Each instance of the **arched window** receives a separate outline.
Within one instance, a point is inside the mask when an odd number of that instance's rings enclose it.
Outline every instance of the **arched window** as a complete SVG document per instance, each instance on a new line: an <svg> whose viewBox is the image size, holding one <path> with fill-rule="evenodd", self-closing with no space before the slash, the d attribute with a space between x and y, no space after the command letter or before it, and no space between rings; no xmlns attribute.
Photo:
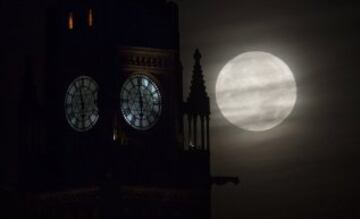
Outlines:
<svg viewBox="0 0 360 219"><path fill-rule="evenodd" d="M74 29L74 22L73 13L71 12L69 12L67 22L68 29L70 30Z"/></svg>
<svg viewBox="0 0 360 219"><path fill-rule="evenodd" d="M88 26L91 27L92 27L94 23L93 24L94 20L93 15L93 11L94 10L90 9L89 8L87 18L88 22Z"/></svg>

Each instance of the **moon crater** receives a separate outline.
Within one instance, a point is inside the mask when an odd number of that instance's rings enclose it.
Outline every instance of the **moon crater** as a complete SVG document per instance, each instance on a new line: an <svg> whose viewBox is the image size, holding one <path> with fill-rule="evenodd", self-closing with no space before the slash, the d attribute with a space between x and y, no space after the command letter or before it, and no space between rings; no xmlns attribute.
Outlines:
<svg viewBox="0 0 360 219"><path fill-rule="evenodd" d="M288 66L279 58L269 53L263 52L255 51L241 54L228 62L222 69L216 82L216 100L219 108L224 117L231 123L240 128L251 131L264 131L275 127L283 122L290 114L296 102L297 96L297 92L296 83L292 72Z"/></svg>

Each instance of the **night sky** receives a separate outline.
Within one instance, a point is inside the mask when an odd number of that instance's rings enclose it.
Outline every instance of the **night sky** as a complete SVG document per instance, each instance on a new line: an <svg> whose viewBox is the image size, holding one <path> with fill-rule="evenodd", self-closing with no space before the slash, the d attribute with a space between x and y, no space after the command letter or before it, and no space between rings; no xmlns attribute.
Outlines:
<svg viewBox="0 0 360 219"><path fill-rule="evenodd" d="M356 209L359 202L358 170L359 140L359 92L358 83L360 78L358 65L360 44L359 39L360 9L359 4L342 1L305 1L265 0L237 1L225 0L221 1L209 0L179 1L180 10L182 57L185 68L185 76L191 73L191 51L198 46L203 54L203 66L208 92L212 100L212 175L239 176L241 183L237 186L229 185L213 188L213 218L320 218L353 217L360 214ZM215 85L218 74L223 66L231 59L241 53L254 50L269 52L279 57L286 62L293 71L298 87L298 100L292 113L280 126L266 132L254 132L244 131L230 124L220 113L215 100ZM189 85L189 80L184 82L185 88Z"/></svg>
<svg viewBox="0 0 360 219"><path fill-rule="evenodd" d="M235 185L213 186L213 219L245 218L353 218L360 215L358 208L360 197L358 159L360 153L359 128L360 97L358 84L360 80L359 67L359 50L360 4L336 0L299 1L279 0L195 0L179 0L181 35L181 52L184 69L184 93L186 98L189 85L193 62L192 55L195 48L199 48L203 55L202 63L207 86L207 90L212 102L211 107L212 176L238 176L241 184ZM287 63L292 70L298 87L298 100L292 113L280 126L265 132L254 132L244 131L230 124L220 113L215 100L215 84L217 76L223 66L231 59L241 53L254 50L268 52L277 56ZM7 166L2 171L2 178L12 174L8 167L15 164L11 154L16 154L16 134L18 125L16 109L21 91L24 68L24 57L30 54L33 58L36 81L41 94L43 69L44 47L45 7L50 1L9 1L0 2L1 48L0 69L6 73L0 73L2 100L2 138L5 146L0 149L1 167Z"/></svg>

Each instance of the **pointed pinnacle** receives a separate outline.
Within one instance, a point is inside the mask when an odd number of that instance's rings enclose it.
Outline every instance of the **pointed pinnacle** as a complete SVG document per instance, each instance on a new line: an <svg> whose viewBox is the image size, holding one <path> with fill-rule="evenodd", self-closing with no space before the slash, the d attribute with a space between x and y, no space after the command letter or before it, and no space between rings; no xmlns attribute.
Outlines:
<svg viewBox="0 0 360 219"><path fill-rule="evenodd" d="M199 49L196 49L194 54L194 58L197 63L199 63L201 58L202 57L200 52Z"/></svg>

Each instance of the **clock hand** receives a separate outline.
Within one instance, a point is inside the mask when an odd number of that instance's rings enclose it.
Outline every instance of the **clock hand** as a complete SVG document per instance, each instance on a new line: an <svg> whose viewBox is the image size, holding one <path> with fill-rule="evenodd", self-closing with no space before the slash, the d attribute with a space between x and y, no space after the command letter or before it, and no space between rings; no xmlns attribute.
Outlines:
<svg viewBox="0 0 360 219"><path fill-rule="evenodd" d="M138 88L139 92L140 96L139 94L140 98L140 116L142 120L143 114L143 94L142 94L140 86Z"/></svg>
<svg viewBox="0 0 360 219"><path fill-rule="evenodd" d="M84 125L85 119L85 115L84 110L85 112L85 106L83 96L82 87L80 87L80 96L81 110L82 122L83 128L85 124Z"/></svg>

